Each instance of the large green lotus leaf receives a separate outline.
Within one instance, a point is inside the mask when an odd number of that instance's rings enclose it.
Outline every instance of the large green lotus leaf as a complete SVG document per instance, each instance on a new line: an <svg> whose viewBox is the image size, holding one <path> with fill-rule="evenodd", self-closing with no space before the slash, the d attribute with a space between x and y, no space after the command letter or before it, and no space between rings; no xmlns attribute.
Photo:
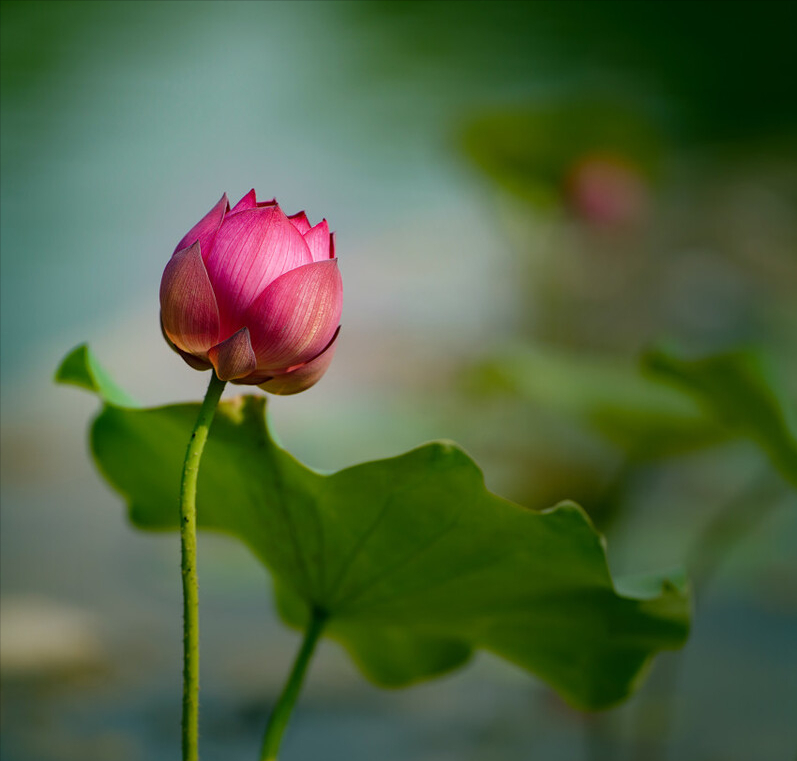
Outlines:
<svg viewBox="0 0 797 761"><path fill-rule="evenodd" d="M476 393L509 394L523 401L578 421L620 450L631 460L646 460L675 455L717 443L730 435L696 401L677 390L643 376L635 366L625 366L620 362L603 358L578 356L571 353L518 345L473 367L465 380Z"/></svg>
<svg viewBox="0 0 797 761"><path fill-rule="evenodd" d="M477 647L491 651L542 677L575 706L604 708L628 696L656 651L681 647L688 633L689 599L682 580L651 577L615 586L609 573L602 539L579 506L565 502L546 512L531 511L487 492L479 467L454 444L434 441L393 459L365 463L327 476L308 469L275 444L265 425L265 397L244 396L221 402L209 436L199 475L197 508L200 527L224 532L243 540L273 574L280 611L287 622L301 627L314 607L328 613L327 634L341 643L368 677L380 685L399 686L442 673L463 663ZM102 474L127 502L131 519L140 529L177 529L178 495L183 455L200 405L186 404L149 409L120 406L107 399L91 430L92 450Z"/></svg>
<svg viewBox="0 0 797 761"><path fill-rule="evenodd" d="M741 350L695 359L684 359L662 348L648 352L643 359L643 366L652 376L676 386L701 402L731 433L752 439L768 454L773 466L788 480L797 487L797 440L793 424L789 419L788 403L782 400L761 356L752 351Z"/></svg>

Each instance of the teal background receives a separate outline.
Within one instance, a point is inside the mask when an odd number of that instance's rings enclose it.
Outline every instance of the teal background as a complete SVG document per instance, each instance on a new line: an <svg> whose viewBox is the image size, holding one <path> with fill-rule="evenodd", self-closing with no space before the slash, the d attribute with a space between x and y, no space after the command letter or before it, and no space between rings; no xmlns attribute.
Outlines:
<svg viewBox="0 0 797 761"><path fill-rule="evenodd" d="M634 366L640 349L663 338L698 353L749 343L768 352L787 401L797 397L797 178L792 2L73 2L61 1L1 3L0 132L0 412L2 416L2 712L0 750L7 761L175 759L179 742L179 577L176 538L134 533L124 521L121 502L102 485L87 456L85 431L95 400L50 382L61 356L84 339L124 387L147 405L199 398L207 379L181 363L159 336L157 291L162 270L175 244L225 190L234 201L251 188L336 229L345 298L340 350L324 381L304 395L270 402L274 428L284 445L311 466L328 469L400 452L433 437L454 437L483 465L489 488L536 508L572 496L592 508L618 461L611 452L544 401L535 408L468 393L464 379L473 365L500 348L532 345ZM682 656L663 657L638 698L599 719L574 713L539 683L488 656L448 678L407 691L379 692L362 681L334 644L323 645L285 745L285 760L296 759L664 759L687 761L794 759L797 700L797 505L751 444L732 444L637 468L627 487L622 518L604 526L617 573L682 565L693 542L723 505L763 477L770 510L727 554L698 604L693 638ZM200 545L203 606L203 758L254 759L265 715L287 671L298 638L274 620L262 571L243 549L221 537L203 537ZM569 207L554 154L577 162L592 119L575 124L567 108L594 101L626 114L615 151L638 162L648 213L623 229L591 227ZM517 109L547 128L515 135L473 128L496 113ZM668 701L665 681L673 673L675 700Z"/></svg>

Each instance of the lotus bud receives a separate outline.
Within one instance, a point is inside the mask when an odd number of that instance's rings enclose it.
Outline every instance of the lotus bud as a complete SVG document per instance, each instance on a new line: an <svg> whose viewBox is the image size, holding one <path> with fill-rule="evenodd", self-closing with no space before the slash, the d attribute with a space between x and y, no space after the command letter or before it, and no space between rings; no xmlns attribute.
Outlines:
<svg viewBox="0 0 797 761"><path fill-rule="evenodd" d="M617 155L587 155L575 164L568 177L568 194L571 207L582 221L600 227L621 227L634 224L644 218L649 200L649 192L640 169Z"/></svg>
<svg viewBox="0 0 797 761"><path fill-rule="evenodd" d="M334 354L342 307L342 284L334 248L334 233L330 233L326 219L312 227L304 212L287 217L275 200L259 202L253 189L231 209L225 194L179 243L163 273L160 290L161 324L164 337L193 369L213 369L221 380L256 386L275 394L294 394L313 386L326 371Z"/></svg>

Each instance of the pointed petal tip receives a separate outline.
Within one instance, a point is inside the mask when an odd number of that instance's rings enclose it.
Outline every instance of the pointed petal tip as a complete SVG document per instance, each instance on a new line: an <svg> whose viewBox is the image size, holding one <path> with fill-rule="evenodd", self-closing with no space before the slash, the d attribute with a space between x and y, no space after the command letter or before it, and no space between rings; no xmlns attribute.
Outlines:
<svg viewBox="0 0 797 761"><path fill-rule="evenodd" d="M175 254L190 254L192 255L199 254L201 258L201 243L199 239L196 239L193 243L175 251Z"/></svg>
<svg viewBox="0 0 797 761"><path fill-rule="evenodd" d="M240 200L233 208L230 213L237 213L245 210L259 208L278 206L276 199L275 197L268 201L258 201L257 199L256 190L252 187Z"/></svg>
<svg viewBox="0 0 797 761"><path fill-rule="evenodd" d="M314 262L322 261L330 258L331 238L328 224L325 218L322 221L304 233L304 238L312 254Z"/></svg>
<svg viewBox="0 0 797 761"><path fill-rule="evenodd" d="M303 235L312 228L305 211L303 210L295 214L289 216L288 218L291 222Z"/></svg>
<svg viewBox="0 0 797 761"><path fill-rule="evenodd" d="M252 189L245 194L235 205L230 212L232 214L239 212L245 209L253 208L257 206L256 197L256 193L253 187Z"/></svg>
<svg viewBox="0 0 797 761"><path fill-rule="evenodd" d="M223 193L221 198L214 206L178 243L174 250L176 252L186 248L195 241L202 240L202 248L205 255L208 253L225 216L230 210L227 194Z"/></svg>

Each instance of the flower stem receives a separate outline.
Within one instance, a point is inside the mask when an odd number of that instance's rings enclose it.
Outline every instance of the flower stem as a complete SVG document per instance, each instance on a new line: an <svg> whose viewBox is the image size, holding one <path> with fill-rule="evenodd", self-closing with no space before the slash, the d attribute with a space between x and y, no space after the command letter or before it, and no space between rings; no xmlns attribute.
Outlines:
<svg viewBox="0 0 797 761"><path fill-rule="evenodd" d="M265 735L261 752L261 761L277 761L277 756L282 737L287 726L292 711L300 692L306 671L326 622L326 614L322 611L314 609L306 630L304 639L287 682L271 715Z"/></svg>
<svg viewBox="0 0 797 761"><path fill-rule="evenodd" d="M197 530L196 509L196 495L199 464L211 424L220 398L226 383L218 379L214 371L187 447L181 481L180 504L181 563L183 591L183 638L184 646L182 724L182 761L198 761L199 647L198 585L196 563Z"/></svg>

